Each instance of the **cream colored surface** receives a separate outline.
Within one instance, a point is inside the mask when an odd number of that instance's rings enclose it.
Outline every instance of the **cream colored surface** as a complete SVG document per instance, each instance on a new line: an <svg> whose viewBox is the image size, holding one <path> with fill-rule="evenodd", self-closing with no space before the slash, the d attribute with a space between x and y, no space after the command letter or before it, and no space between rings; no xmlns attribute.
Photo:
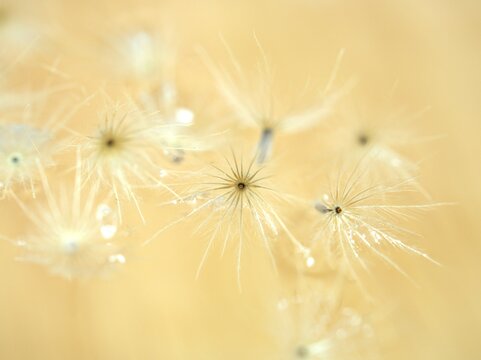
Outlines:
<svg viewBox="0 0 481 360"><path fill-rule="evenodd" d="M203 45L215 59L227 60L218 33L222 34L243 62L252 62L258 54L253 38L254 30L282 80L289 84L287 97L308 77L321 86L328 77L340 47L347 50L339 76L344 79L355 76L360 82L351 98L369 109L376 109L394 84L399 83L390 104L416 111L429 105L432 109L413 125L421 135L446 135L436 140L418 145L407 151L421 161L421 182L435 200L456 203L436 209L413 224L413 230L423 234L422 246L445 266L440 268L405 255L397 257L422 287L417 288L397 274L380 266L376 268L376 277L381 285L380 302L390 303L395 324L403 331L382 359L478 360L481 355L481 265L481 160L481 3L474 1L373 1L298 0L254 1L64 1L47 4L38 14L59 23L54 32L53 55L40 55L34 60L41 64L51 64L55 58L69 81L85 86L85 93L94 92L108 74L96 60L95 32L108 31L107 21L126 14L165 24L178 47L178 79L186 93L208 96L207 103L214 102L212 81L196 57L194 46ZM0 359L140 359L283 359L278 315L272 307L276 300L281 280L275 276L264 256L251 254L243 264L243 293L239 294L235 279L234 254L210 257L198 281L194 275L205 247L205 239L188 236L191 225L179 225L145 248L139 245L170 213L149 200L144 209L149 224L144 228L132 214L128 264L108 280L68 281L48 275L44 268L15 261L18 251L6 242L0 242ZM28 222L13 201L3 199L0 205L0 233L13 237L21 234ZM95 128L97 109L89 107L80 110L71 125L75 130L88 132ZM281 138L276 148L282 155L290 146L304 146L303 136ZM17 83L28 82L30 74L18 75ZM306 151L314 154L318 149L313 140ZM36 66L24 61L36 76ZM58 171L55 181L66 175ZM165 200L165 195L157 195L158 202Z"/></svg>

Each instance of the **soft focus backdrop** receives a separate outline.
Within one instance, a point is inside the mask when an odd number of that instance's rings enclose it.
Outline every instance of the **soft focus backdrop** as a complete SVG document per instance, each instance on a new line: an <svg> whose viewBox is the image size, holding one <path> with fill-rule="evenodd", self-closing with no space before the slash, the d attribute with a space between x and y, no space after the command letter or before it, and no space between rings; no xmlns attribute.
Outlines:
<svg viewBox="0 0 481 360"><path fill-rule="evenodd" d="M430 109L410 127L423 136L434 135L436 139L416 145L416 155L421 161L421 182L435 200L454 203L436 209L414 224L414 230L424 235L422 246L442 264L442 269L404 255L400 257L402 264L421 286L417 288L393 271L382 271L378 277L384 288L379 301L389 301L393 320L402 330L382 359L479 359L481 355L481 264L481 163L481 2L472 0L452 1L297 0L255 1L151 1L97 0L21 1L4 4L47 26L50 37L43 49L33 52L18 65L29 69L15 74L15 84L35 84L43 68L53 64L61 73L56 76L76 85L84 95L104 85L117 92L115 81L108 80L95 43L103 36L107 36L115 19L138 18L141 23L162 24L177 49L177 79L186 98L199 94L204 107L215 103L213 82L198 58L195 48L202 45L216 59L227 59L219 35L224 37L242 62L252 62L258 55L253 36L255 32L280 77L292 92L308 77L322 85L328 78L339 50L345 47L346 53L340 71L340 78L356 77L358 84L350 100L374 111L382 106L404 107L415 112L429 105ZM145 247L131 247L127 264L109 279L71 282L49 275L44 268L15 261L18 251L7 242L0 242L0 359L210 359L280 359L282 353L275 309L271 308L279 293L279 280L263 257L250 256L243 264L243 292L239 294L233 269L233 254L221 259L211 255L198 281L194 276L206 243L188 235L188 227L178 226ZM0 233L13 237L21 234L28 221L12 200L0 202ZM150 221L145 228L132 220L130 241L139 244L170 212L154 204L146 204L144 210ZM79 111L69 125L77 131L91 132L96 126L96 110L86 107ZM306 146L301 136L284 139L275 145L282 154L291 146ZM315 141L309 141L306 151L315 154L318 150ZM398 84L391 99L384 101L394 84ZM58 178L66 176L59 170Z"/></svg>

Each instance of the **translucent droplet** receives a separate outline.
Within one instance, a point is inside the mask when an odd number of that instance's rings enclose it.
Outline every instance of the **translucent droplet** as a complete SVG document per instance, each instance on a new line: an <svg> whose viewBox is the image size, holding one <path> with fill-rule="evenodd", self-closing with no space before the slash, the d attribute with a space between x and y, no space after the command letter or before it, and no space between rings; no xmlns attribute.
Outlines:
<svg viewBox="0 0 481 360"><path fill-rule="evenodd" d="M185 199L185 202L190 205L194 205L197 204L198 198L197 200L197 195L195 194Z"/></svg>
<svg viewBox="0 0 481 360"><path fill-rule="evenodd" d="M102 238L108 240L114 237L117 232L118 228L117 229L115 214L109 206L105 204L101 204L97 207L96 218L100 224L100 231Z"/></svg>
<svg viewBox="0 0 481 360"><path fill-rule="evenodd" d="M167 149L163 151L164 154L169 160L170 161L174 163L180 163L184 160L185 156L185 152L181 149L171 149L167 150Z"/></svg>
<svg viewBox="0 0 481 360"><path fill-rule="evenodd" d="M107 205L105 204L101 204L97 207L96 218L98 221L102 221L112 213L112 209Z"/></svg>
<svg viewBox="0 0 481 360"><path fill-rule="evenodd" d="M308 268L312 268L316 263L315 259L311 256L310 256L308 257L307 257L306 261L306 265Z"/></svg>
<svg viewBox="0 0 481 360"><path fill-rule="evenodd" d="M117 231L117 226L113 225L101 225L100 230L101 234L104 239L110 239L114 237Z"/></svg>
<svg viewBox="0 0 481 360"><path fill-rule="evenodd" d="M185 125L192 125L194 121L195 115L193 111L187 108L177 108L175 112L175 119L178 124Z"/></svg>
<svg viewBox="0 0 481 360"><path fill-rule="evenodd" d="M165 169L161 169L159 172L159 176L162 178L167 176L168 174L168 173Z"/></svg>
<svg viewBox="0 0 481 360"><path fill-rule="evenodd" d="M126 259L124 255L120 254L109 255L108 261L111 263L117 263L124 264L126 263Z"/></svg>

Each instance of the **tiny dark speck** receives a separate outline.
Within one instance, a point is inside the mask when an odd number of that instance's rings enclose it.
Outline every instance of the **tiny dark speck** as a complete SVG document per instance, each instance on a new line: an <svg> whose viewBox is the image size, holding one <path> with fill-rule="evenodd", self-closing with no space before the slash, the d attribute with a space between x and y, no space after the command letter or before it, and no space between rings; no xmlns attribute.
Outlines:
<svg viewBox="0 0 481 360"><path fill-rule="evenodd" d="M115 140L111 138L109 138L106 142L106 146L109 147L113 147L115 144Z"/></svg>
<svg viewBox="0 0 481 360"><path fill-rule="evenodd" d="M358 141L361 146L366 146L369 141L369 139L367 135L363 134L361 134L360 136L359 134Z"/></svg>
<svg viewBox="0 0 481 360"><path fill-rule="evenodd" d="M303 358L301 359L307 358L307 357L309 354L309 352L307 348L303 346L301 346L296 349L296 354L298 358Z"/></svg>

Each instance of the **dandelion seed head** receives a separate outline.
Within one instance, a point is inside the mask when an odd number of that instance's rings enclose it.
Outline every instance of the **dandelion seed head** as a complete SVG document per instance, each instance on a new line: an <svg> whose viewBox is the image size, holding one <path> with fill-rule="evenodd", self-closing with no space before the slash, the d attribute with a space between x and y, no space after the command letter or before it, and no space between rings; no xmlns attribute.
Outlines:
<svg viewBox="0 0 481 360"><path fill-rule="evenodd" d="M296 252L307 254L307 250L296 238L289 229L279 213L278 202L284 200L282 194L270 185L269 176L265 174L266 169L256 164L256 156L247 163L233 154L231 158L225 158L226 167L212 164L213 171L202 175L203 181L189 189L188 193L182 197L182 201L175 201L175 204L189 204L191 208L187 214L161 229L152 237L154 238L166 229L196 215L205 215L198 228L208 228L208 225L213 225L209 230L209 241L199 266L199 273L203 266L210 251L217 240L221 241L223 254L233 244L237 251L237 267L238 283L240 288L240 272L242 255L248 242L260 241L260 245L265 248L274 266L275 263L271 249L271 241L282 232L289 239Z"/></svg>
<svg viewBox="0 0 481 360"><path fill-rule="evenodd" d="M52 191L42 167L39 169L46 201L42 201L32 208L27 206L17 198L19 204L33 225L17 244L23 249L22 260L45 266L51 273L68 279L87 278L98 275L102 275L112 270L114 265L124 263L125 259L122 253L123 249L117 237L117 225L114 213L108 204L96 202L97 194L96 189L91 188L85 195L81 194L82 186L80 175L81 164L77 164L75 186L68 191L65 187L57 194Z"/></svg>
<svg viewBox="0 0 481 360"><path fill-rule="evenodd" d="M0 181L2 184L2 193L5 195L10 191L18 184L29 190L34 194L34 182L37 176L37 162L41 162L45 166L49 166L53 164L52 157L55 147L52 143L52 136L48 131L19 123L12 123L0 125Z"/></svg>
<svg viewBox="0 0 481 360"><path fill-rule="evenodd" d="M150 116L136 106L130 98L121 104L108 99L105 109L101 115L101 121L95 134L84 138L81 146L85 157L85 170L88 178L93 180L94 184L110 188L116 200L120 217L123 200L130 202L135 206L140 217L145 222L136 193L136 188L161 188L178 197L175 193L165 182L167 173L172 171L167 169L161 155L164 149L158 139L158 127Z"/></svg>
<svg viewBox="0 0 481 360"><path fill-rule="evenodd" d="M280 302L283 306L277 308L282 319L282 326L276 327L276 331L280 331L280 349L283 354L277 358L289 360L358 359L372 359L379 355L378 351L385 343L385 339L374 335L379 321L382 320L380 311L374 311L366 312L368 304L360 302L353 308L344 305L344 277L338 274L330 281L316 283L308 282L302 277L296 287L296 292L287 298L283 298Z"/></svg>
<svg viewBox="0 0 481 360"><path fill-rule="evenodd" d="M343 162L350 162L354 165L361 161L365 164L369 164L370 176L363 179L380 181L402 179L412 179L418 174L418 164L408 155L413 146L425 140L412 131L409 122L417 119L423 114L424 110L414 114L408 114L404 111L386 112L380 111L376 112L364 110L354 112L351 108L342 110L341 122L332 127L332 133L326 141L332 158L339 159ZM419 190L425 192L418 183Z"/></svg>
<svg viewBox="0 0 481 360"><path fill-rule="evenodd" d="M324 258L330 266L345 271L359 280L357 273L359 269L368 270L368 261L375 257L405 275L407 274L389 256L389 249L399 249L429 259L427 254L405 243L405 237L412 234L402 227L403 221L414 211L430 207L426 204L407 204L396 200L409 191L413 192L412 184L403 180L393 185L367 185L361 180L362 176L368 176L367 171L360 164L357 170L340 177L334 184L329 193L322 195L321 200L314 202L314 208L319 213L313 242L315 256Z"/></svg>
<svg viewBox="0 0 481 360"><path fill-rule="evenodd" d="M128 105L110 104L107 108L102 116L102 121L95 135L86 139L83 145L86 156L86 164L89 169L96 171L100 178L111 181L127 181L127 178L133 173L145 179L145 175L142 172L151 161L151 148L153 141L149 134L149 127L141 112L137 111Z"/></svg>
<svg viewBox="0 0 481 360"><path fill-rule="evenodd" d="M360 146L366 146L370 143L371 139L369 135L365 133L360 133L357 137L357 141Z"/></svg>
<svg viewBox="0 0 481 360"><path fill-rule="evenodd" d="M154 27L142 26L134 27L128 26L112 35L107 41L109 45L107 48L108 52L106 57L111 68L115 70L119 76L129 83L138 88L142 93L146 91L149 92L156 88L161 84L165 84L168 86L161 86L162 97L168 101L168 97L172 94L169 91L175 55L175 51L172 45L167 39L165 33Z"/></svg>
<svg viewBox="0 0 481 360"><path fill-rule="evenodd" d="M205 62L216 81L218 91L235 117L244 127L253 128L260 130L260 139L258 143L258 162L263 163L271 156L275 136L279 133L289 134L298 133L313 128L330 116L335 105L350 89L351 85L335 91L331 89L336 77L343 50L338 58L332 74L323 92L316 91L317 95L312 97L310 101L303 99L308 93L306 85L304 89L301 88L296 95L286 97L284 93L279 91L277 84L278 80L266 55L257 37L254 38L260 53L260 58L252 74L245 71L235 57L233 52L224 41L225 46L230 59L232 71L216 65L203 50L202 52Z"/></svg>

